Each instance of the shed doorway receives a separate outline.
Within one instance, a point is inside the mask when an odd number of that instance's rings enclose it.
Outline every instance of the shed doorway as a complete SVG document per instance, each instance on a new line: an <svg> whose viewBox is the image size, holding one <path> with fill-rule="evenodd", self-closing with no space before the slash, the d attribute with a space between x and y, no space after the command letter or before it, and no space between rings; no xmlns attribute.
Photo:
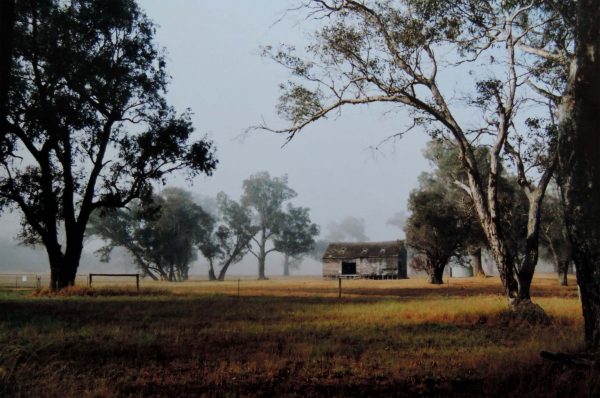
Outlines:
<svg viewBox="0 0 600 398"><path fill-rule="evenodd" d="M356 262L342 262L342 275L356 275Z"/></svg>

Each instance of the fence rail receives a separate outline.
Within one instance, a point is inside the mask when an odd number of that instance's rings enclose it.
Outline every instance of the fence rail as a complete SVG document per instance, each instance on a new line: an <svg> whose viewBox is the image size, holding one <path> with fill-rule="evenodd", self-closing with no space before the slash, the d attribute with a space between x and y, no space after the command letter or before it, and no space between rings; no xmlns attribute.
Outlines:
<svg viewBox="0 0 600 398"><path fill-rule="evenodd" d="M50 274L44 273L31 273L27 272L15 273L0 273L0 288L38 288L50 286ZM137 287L139 290L139 274L106 274L92 273L90 274L77 274L75 280L75 284L81 286L89 286L91 280L90 276L93 276L93 280L94 286L116 286L128 285ZM119 278L126 275L132 278Z"/></svg>
<svg viewBox="0 0 600 398"><path fill-rule="evenodd" d="M14 288L33 288L46 287L50 285L50 274L22 272L20 273L0 273L0 287L7 288L7 287ZM75 280L76 284L85 284L87 281L87 275L77 274Z"/></svg>
<svg viewBox="0 0 600 398"><path fill-rule="evenodd" d="M135 282L137 290L139 291L140 289L140 275L139 273L133 274L119 274L99 273L90 273L88 278L88 286L91 287L93 282L93 278L95 277L102 277L117 278L122 277L131 278L135 278ZM115 280L110 278L111 284L114 284ZM95 279L98 280L97 278Z"/></svg>
<svg viewBox="0 0 600 398"><path fill-rule="evenodd" d="M38 274L30 273L0 273L0 287L25 288L35 288L41 286L41 281L42 275Z"/></svg>

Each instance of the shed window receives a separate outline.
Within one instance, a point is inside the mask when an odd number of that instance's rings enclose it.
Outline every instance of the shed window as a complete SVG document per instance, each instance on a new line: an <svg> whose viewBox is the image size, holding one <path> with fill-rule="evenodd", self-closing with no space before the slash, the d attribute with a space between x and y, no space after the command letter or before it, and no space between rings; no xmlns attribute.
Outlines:
<svg viewBox="0 0 600 398"><path fill-rule="evenodd" d="M356 273L356 263L354 262L342 262L342 275L355 275Z"/></svg>

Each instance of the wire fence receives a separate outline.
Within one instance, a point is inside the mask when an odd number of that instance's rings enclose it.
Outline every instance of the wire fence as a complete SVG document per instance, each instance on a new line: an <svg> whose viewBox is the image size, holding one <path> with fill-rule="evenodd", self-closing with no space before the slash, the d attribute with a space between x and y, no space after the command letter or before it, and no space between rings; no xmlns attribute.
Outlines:
<svg viewBox="0 0 600 398"><path fill-rule="evenodd" d="M50 286L50 274L22 272L24 273L0 273L0 288L41 288ZM136 278L134 277L124 278L116 277L111 275L97 274L93 274L93 285L98 287L101 286L136 286ZM77 274L75 280L75 284L79 286L88 286L90 281L89 274ZM139 286L139 281L137 284Z"/></svg>
<svg viewBox="0 0 600 398"><path fill-rule="evenodd" d="M41 275L33 274L29 273L17 274L2 273L0 276L0 287L25 288L33 288L41 286Z"/></svg>

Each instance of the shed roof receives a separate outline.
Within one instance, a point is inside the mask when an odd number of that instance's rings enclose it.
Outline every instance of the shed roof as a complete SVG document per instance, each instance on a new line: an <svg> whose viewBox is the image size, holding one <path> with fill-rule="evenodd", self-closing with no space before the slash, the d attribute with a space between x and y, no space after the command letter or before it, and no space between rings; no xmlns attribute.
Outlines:
<svg viewBox="0 0 600 398"><path fill-rule="evenodd" d="M377 242L334 242L329 244L323 256L323 259L344 259L367 258L384 258L397 257L404 248L404 241L396 240L397 241Z"/></svg>

